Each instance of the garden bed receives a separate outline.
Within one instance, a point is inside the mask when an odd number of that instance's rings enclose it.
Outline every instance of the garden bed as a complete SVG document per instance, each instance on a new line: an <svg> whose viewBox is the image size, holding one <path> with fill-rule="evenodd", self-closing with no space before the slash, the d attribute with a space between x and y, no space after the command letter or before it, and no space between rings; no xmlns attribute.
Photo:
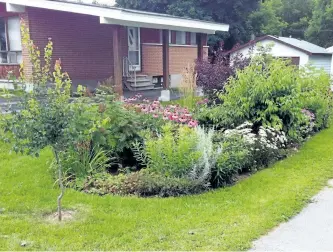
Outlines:
<svg viewBox="0 0 333 252"><path fill-rule="evenodd" d="M0 184L1 195L0 200L0 248L7 250L20 250L24 249L35 250L247 250L251 245L251 241L266 233L273 227L297 214L318 191L325 185L327 180L333 177L332 155L333 151L333 128L329 128L316 135L303 146L298 153L261 171L231 187L200 195L163 199L145 199L109 196L103 197L88 195L72 190L68 190L64 199L64 209L75 210L77 214L73 222L62 224L51 224L44 217L55 211L55 199L58 194L58 189L54 187L54 181L47 168L53 156L49 150L43 152L39 159L9 153L10 145L0 145L0 165L1 169ZM21 247L22 241L26 241L27 247Z"/></svg>

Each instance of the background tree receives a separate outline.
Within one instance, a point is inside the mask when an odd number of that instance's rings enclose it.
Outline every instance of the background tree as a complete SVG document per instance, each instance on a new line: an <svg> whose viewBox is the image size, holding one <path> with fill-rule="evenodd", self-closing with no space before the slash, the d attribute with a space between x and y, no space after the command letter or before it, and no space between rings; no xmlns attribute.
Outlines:
<svg viewBox="0 0 333 252"><path fill-rule="evenodd" d="M324 47L329 47L333 45L333 0L315 0L313 15L312 20L311 18L310 24L306 32L306 38L310 41L316 44L320 45Z"/></svg>
<svg viewBox="0 0 333 252"><path fill-rule="evenodd" d="M251 24L253 28L254 35L258 36L267 35L273 35L280 36L282 35L282 31L288 24L282 19L283 9L283 5L282 0L276 0L272 1L267 1L260 4L259 10L252 13L249 18Z"/></svg>
<svg viewBox="0 0 333 252"><path fill-rule="evenodd" d="M253 28L253 31L256 36L269 35L283 36L287 37L291 36L296 38L303 39L305 38L305 32L309 24L309 22L312 16L312 11L314 3L314 0L266 0L260 4L259 9L250 15L249 22Z"/></svg>
<svg viewBox="0 0 333 252"><path fill-rule="evenodd" d="M249 14L253 11L257 9L259 0L117 0L117 4L122 7L170 14L180 16L231 24L229 32L217 33L217 36L210 36L209 43L211 46L218 45L221 40L224 40L224 47L228 49L232 48L237 43L243 43L248 41L251 36L251 30L248 22L247 22Z"/></svg>

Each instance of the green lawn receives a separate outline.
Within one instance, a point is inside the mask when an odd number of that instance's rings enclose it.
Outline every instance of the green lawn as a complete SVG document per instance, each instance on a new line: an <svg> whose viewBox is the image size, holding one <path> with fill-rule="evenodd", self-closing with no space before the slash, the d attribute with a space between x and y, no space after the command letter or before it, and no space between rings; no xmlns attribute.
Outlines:
<svg viewBox="0 0 333 252"><path fill-rule="evenodd" d="M280 223L287 220L301 210L311 197L319 191L333 175L333 126L322 132L306 143L299 153L260 172L230 188L223 189L197 196L177 198L160 199L156 198L147 199L114 197L110 196L104 197L93 196L69 190L64 199L64 208L78 210L77 219L73 222L58 224L51 224L45 220L45 215L55 211L58 190L54 186L48 168L50 160L50 152L45 151L39 159L9 154L8 146L4 145L0 146L0 210L0 233L0 249L7 250L181 250L242 250L251 247L251 241L261 236ZM29 242L25 249L19 246L22 240Z"/></svg>

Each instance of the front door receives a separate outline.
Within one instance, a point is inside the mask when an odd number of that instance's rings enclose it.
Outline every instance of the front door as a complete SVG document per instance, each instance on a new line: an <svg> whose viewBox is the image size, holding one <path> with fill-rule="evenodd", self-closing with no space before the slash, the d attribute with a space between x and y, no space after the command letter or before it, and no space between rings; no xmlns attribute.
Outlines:
<svg viewBox="0 0 333 252"><path fill-rule="evenodd" d="M128 56L130 63L129 70L132 71L141 71L141 55L140 36L140 28L136 27L128 27Z"/></svg>

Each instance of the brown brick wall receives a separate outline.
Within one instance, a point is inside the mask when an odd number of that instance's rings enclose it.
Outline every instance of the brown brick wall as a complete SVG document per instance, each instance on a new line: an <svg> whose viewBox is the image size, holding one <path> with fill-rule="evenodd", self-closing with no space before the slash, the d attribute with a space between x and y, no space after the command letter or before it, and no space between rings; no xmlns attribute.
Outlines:
<svg viewBox="0 0 333 252"><path fill-rule="evenodd" d="M171 46L169 51L170 55L170 74L180 74L187 65L194 63L197 58L197 47L193 46ZM149 75L163 75L162 62L162 45L154 45L142 44L142 73ZM205 48L205 57L208 58L208 48Z"/></svg>
<svg viewBox="0 0 333 252"><path fill-rule="evenodd" d="M31 8L27 8L27 17L29 24L31 36L37 46L42 50L50 37L54 43L54 47L53 60L61 58L63 70L69 73L71 79L92 80L104 79L113 75L112 30L114 26L100 24L99 18L91 16L41 9ZM122 27L121 34L123 42L122 45L122 55L127 55L127 32L125 27Z"/></svg>

